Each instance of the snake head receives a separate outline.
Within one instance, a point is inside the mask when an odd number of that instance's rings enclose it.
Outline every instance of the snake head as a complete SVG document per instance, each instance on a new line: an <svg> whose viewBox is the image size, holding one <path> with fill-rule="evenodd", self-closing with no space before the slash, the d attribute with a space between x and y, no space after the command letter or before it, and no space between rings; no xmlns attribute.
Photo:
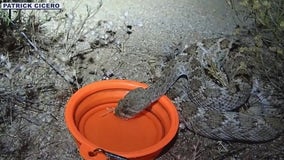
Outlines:
<svg viewBox="0 0 284 160"><path fill-rule="evenodd" d="M119 117L122 118L128 119L133 117L135 116L145 109L149 104L148 100L145 97L145 89L141 88L136 88L136 89L129 91L124 98L119 101L118 105L115 109L114 114Z"/></svg>

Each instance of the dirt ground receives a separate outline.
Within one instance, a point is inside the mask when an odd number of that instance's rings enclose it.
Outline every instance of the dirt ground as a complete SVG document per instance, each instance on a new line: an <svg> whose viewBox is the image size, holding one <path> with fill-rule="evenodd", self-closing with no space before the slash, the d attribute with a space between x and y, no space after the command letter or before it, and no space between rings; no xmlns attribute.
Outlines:
<svg viewBox="0 0 284 160"><path fill-rule="evenodd" d="M237 25L249 25L250 21L239 21L245 16L236 16L234 11L228 3L230 1L216 0L209 1L203 0L159 0L155 1L147 0L106 0L101 4L97 1L62 1L64 7L63 11L23 11L22 18L27 22L19 26L20 31L24 31L41 52L32 47L17 31L5 30L0 27L0 32L3 36L0 40L0 138L0 159L18 160L51 159L69 160L81 159L73 139L65 126L64 117L64 107L69 97L79 88L91 82L107 79L130 79L151 84L155 78L161 76L161 69L165 64L166 59L180 46L188 45L202 39L223 35L232 34ZM202 137L191 132L184 126L181 119L180 127L176 138L161 155L158 159L162 160L213 159L284 159L283 136L270 142L253 144L245 143L217 141Z"/></svg>

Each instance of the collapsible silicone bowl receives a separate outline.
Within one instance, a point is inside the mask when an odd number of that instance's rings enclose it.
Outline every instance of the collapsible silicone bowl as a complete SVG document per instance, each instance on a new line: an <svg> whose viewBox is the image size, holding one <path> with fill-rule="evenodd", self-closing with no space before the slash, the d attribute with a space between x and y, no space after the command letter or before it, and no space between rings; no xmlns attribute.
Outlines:
<svg viewBox="0 0 284 160"><path fill-rule="evenodd" d="M65 120L67 127L75 139L81 156L85 159L104 160L113 158L114 159L124 159L147 160L156 158L167 144L175 137L178 127L178 114L176 109L172 102L165 96L163 96L156 102L144 111L134 118L126 120L116 117L113 112L119 100L123 98L128 92L130 90L140 87L147 88L146 84L136 82L127 80L105 80L103 81L95 82L85 86L72 95L66 106L65 113Z"/></svg>

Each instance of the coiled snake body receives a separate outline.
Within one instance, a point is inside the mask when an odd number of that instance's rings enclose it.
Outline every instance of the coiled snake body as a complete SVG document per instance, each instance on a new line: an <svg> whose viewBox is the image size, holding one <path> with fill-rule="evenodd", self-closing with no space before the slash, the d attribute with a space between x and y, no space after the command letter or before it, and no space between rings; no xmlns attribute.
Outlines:
<svg viewBox="0 0 284 160"><path fill-rule="evenodd" d="M170 61L168 66L163 70L161 78L147 88L137 88L131 91L120 101L115 109L115 115L124 118L132 118L157 100L160 96L165 94L168 90L176 86L183 86L178 88L178 93L184 92L191 102L186 106L191 108L191 115L187 117L187 125L189 129L199 134L213 139L239 141L252 141L256 142L263 141L267 141L276 138L283 130L283 118L282 109L283 101L273 99L274 92L271 86L255 74L249 53L242 51L241 43L233 39L223 38L218 38L197 43L185 49L174 59ZM249 109L242 112L240 108L245 106Z"/></svg>

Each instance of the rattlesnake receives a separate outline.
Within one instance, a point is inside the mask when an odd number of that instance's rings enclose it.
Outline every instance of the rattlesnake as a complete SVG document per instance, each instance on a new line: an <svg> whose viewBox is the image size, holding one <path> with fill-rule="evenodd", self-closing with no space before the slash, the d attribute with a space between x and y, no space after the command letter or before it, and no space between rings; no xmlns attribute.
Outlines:
<svg viewBox="0 0 284 160"><path fill-rule="evenodd" d="M191 110L191 115L188 116L186 125L193 131L201 135L214 139L221 140L244 141L252 141L254 142L267 141L275 138L281 134L283 130L283 96L280 100L271 95L275 93L271 84L261 79L255 70L254 60L248 52L242 50L244 44L233 38L227 38L221 37L202 41L185 48L180 54L170 61L168 66L163 70L161 78L147 88L137 88L129 92L118 104L114 112L116 116L124 118L132 118L153 103L162 95L175 86L180 86L178 93L185 93L189 99L188 106ZM249 108L243 112L243 108Z"/></svg>

